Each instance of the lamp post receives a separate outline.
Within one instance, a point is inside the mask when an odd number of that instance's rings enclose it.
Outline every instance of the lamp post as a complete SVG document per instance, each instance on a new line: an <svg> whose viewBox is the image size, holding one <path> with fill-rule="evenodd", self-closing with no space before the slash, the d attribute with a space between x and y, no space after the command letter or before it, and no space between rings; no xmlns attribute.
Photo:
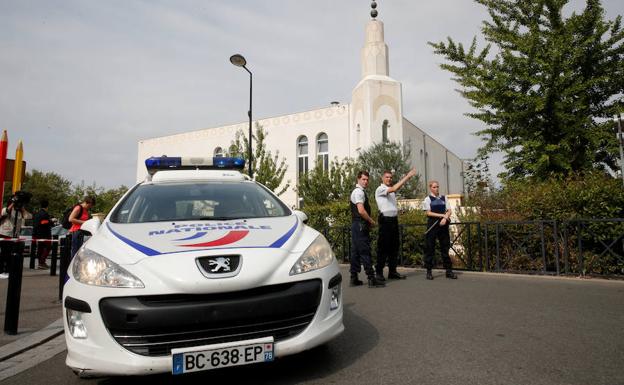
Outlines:
<svg viewBox="0 0 624 385"><path fill-rule="evenodd" d="M249 133L248 164L249 175L253 180L252 159L252 73L246 66L247 63L245 58L239 54L235 54L230 57L230 61L233 65L244 68L248 72L250 76L249 101L249 108L248 112L249 122Z"/></svg>

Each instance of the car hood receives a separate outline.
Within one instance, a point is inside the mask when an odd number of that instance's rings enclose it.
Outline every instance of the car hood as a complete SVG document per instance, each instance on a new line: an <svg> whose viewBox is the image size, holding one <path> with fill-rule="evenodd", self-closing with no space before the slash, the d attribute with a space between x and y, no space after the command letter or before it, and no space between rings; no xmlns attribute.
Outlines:
<svg viewBox="0 0 624 385"><path fill-rule="evenodd" d="M145 258L172 254L202 252L213 250L225 250L259 248L278 249L282 248L292 251L301 235L304 226L298 217L292 215L285 217L262 218L220 221L202 221L156 222L132 224L113 223L106 221L99 229L95 236L91 238L86 246L95 251L105 252L108 256L115 255L114 259L120 264L133 264Z"/></svg>

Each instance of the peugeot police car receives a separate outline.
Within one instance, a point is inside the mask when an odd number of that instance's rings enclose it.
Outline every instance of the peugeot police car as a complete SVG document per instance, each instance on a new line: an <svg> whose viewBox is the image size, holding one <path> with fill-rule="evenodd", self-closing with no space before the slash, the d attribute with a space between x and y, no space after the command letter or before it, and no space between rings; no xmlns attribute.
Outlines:
<svg viewBox="0 0 624 385"><path fill-rule="evenodd" d="M326 239L317 231L305 225L306 215L298 211L292 211L269 190L239 172L244 166L244 160L237 158L193 158L159 157L146 159L149 176L127 192L102 222L94 217L81 226L93 235L75 255L68 269L69 278L63 290L64 321L67 350L66 364L80 376L119 375L135 375L170 372L174 375L217 368L271 361L278 357L293 354L327 342L344 331L340 272L336 259Z"/></svg>

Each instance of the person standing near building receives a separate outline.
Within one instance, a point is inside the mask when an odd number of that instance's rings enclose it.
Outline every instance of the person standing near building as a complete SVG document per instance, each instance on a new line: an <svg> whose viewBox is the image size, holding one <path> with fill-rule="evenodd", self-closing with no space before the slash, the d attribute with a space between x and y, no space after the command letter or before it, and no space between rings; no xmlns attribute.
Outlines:
<svg viewBox="0 0 624 385"><path fill-rule="evenodd" d="M404 279L407 277L397 272L397 262L399 242L398 209L396 197L396 191L400 189L409 179L416 175L416 171L413 167L403 178L393 185L392 182L393 173L388 170L384 171L381 178L381 185L375 190L375 197L379 212L378 218L379 228L377 247L376 280L381 281L385 281L383 270L387 260L389 270L388 275L388 279Z"/></svg>
<svg viewBox="0 0 624 385"><path fill-rule="evenodd" d="M370 228L376 224L371 216L371 208L365 190L368 186L369 182L369 173L366 171L359 171L357 175L357 184L350 197L350 205L352 220L351 235L350 282L350 286L359 286L364 283L358 278L362 263L366 274L367 274L369 287L382 287L386 284L375 279L374 270L372 266L371 249Z"/></svg>
<svg viewBox="0 0 624 385"><path fill-rule="evenodd" d="M46 199L42 199L40 203L40 211L34 216L33 225L32 244L36 245L38 262L38 269L48 269L49 267L46 262L46 260L51 248L51 240L52 236L51 234L52 222L48 210L49 203Z"/></svg>
<svg viewBox="0 0 624 385"><path fill-rule="evenodd" d="M85 196L82 203L79 204L74 207L69 217L69 221L73 224L69 230L69 234L72 240L71 251L71 256L72 258L82 245L83 241L83 235L80 230L81 225L88 220L90 215L89 211L95 204L95 198L91 196Z"/></svg>
<svg viewBox="0 0 624 385"><path fill-rule="evenodd" d="M449 228L451 213L450 205L445 196L439 194L439 185L438 181L433 180L428 183L430 193L423 202L423 208L427 217L427 231L425 235L425 256L424 261L427 272L426 279L433 280L432 270L435 252L435 243L438 239L440 246L440 253L442 258L443 266L446 271L446 277L450 279L457 279L457 275L452 270L452 263L449 256L450 242Z"/></svg>

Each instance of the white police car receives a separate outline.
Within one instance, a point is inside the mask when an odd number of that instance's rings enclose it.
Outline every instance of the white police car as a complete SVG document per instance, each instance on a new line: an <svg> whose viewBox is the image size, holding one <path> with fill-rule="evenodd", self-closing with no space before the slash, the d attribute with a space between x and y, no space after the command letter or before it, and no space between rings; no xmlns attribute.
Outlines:
<svg viewBox="0 0 624 385"><path fill-rule="evenodd" d="M326 239L318 232L304 224L305 213L291 210L266 188L231 168L244 168L244 160L236 158L192 159L161 157L145 160L150 176L129 190L102 222L94 218L84 223L82 228L93 235L75 255L68 269L69 277L63 292L65 332L68 353L65 363L81 376L114 375L133 375L169 372L176 374L270 361L277 357L297 353L327 342L344 331L341 291L341 277L336 259Z"/></svg>

